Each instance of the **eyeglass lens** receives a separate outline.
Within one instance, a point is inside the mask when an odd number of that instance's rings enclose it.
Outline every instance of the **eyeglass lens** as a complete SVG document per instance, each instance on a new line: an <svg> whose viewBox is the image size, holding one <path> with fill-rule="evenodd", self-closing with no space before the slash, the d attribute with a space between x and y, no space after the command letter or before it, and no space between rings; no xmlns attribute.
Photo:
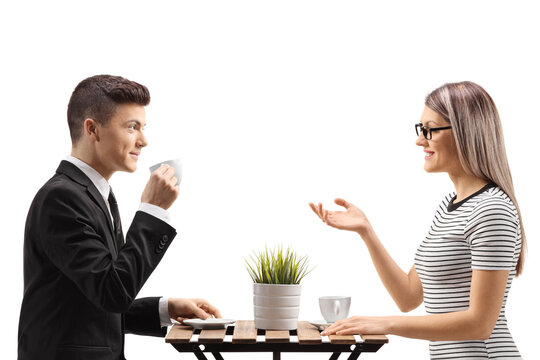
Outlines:
<svg viewBox="0 0 540 360"><path fill-rule="evenodd" d="M430 129L425 127L421 124L416 124L415 127L417 136L419 136L421 131L426 140L427 139L430 140L432 135Z"/></svg>

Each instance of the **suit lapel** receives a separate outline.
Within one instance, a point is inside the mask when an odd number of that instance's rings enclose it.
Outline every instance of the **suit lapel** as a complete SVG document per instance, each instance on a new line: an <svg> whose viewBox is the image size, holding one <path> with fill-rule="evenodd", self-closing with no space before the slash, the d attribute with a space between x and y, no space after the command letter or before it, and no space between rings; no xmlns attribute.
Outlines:
<svg viewBox="0 0 540 360"><path fill-rule="evenodd" d="M101 194L89 178L76 166L68 161L63 160L60 164L56 172L63 174L69 177L74 181L86 187L89 197L100 207L107 222L111 236L106 236L107 243L109 248L116 258L117 254L117 250L114 241L114 231L109 211Z"/></svg>

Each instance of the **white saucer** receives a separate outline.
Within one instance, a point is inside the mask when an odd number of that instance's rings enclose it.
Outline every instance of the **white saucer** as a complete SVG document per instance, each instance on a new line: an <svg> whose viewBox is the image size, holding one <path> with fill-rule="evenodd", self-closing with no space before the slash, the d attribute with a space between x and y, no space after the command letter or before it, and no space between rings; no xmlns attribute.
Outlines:
<svg viewBox="0 0 540 360"><path fill-rule="evenodd" d="M324 330L333 323L329 323L324 320L312 320L314 321L309 321L309 323L315 326L320 330Z"/></svg>
<svg viewBox="0 0 540 360"><path fill-rule="evenodd" d="M235 322L235 320L231 319L213 318L204 320L202 319L187 319L182 322L189 326L191 326L195 329L221 329L226 328L227 325Z"/></svg>

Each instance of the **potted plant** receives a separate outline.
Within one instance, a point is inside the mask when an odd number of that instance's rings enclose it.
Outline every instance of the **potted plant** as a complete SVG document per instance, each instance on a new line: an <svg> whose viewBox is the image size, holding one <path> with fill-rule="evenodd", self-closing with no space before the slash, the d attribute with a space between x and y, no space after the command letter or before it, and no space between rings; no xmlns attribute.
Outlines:
<svg viewBox="0 0 540 360"><path fill-rule="evenodd" d="M254 283L254 309L255 327L259 329L274 330L292 330L297 328L300 303L301 287L300 281L314 269L308 269L308 256L301 257L289 248L285 252L282 245L276 249L270 250L266 247L264 251L251 255L249 261L245 259L248 271Z"/></svg>

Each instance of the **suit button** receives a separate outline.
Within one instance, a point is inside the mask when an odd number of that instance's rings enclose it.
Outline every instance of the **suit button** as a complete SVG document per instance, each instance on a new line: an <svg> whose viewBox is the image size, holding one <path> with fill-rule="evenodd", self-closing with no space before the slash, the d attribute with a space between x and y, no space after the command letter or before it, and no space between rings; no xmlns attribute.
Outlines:
<svg viewBox="0 0 540 360"><path fill-rule="evenodd" d="M165 249L164 248L164 245L162 244L161 244L157 247L161 250Z"/></svg>
<svg viewBox="0 0 540 360"><path fill-rule="evenodd" d="M167 235L163 235L162 240L163 242L167 242L168 240L168 236Z"/></svg>
<svg viewBox="0 0 540 360"><path fill-rule="evenodd" d="M162 240L158 243L163 246L167 243L166 242Z"/></svg>

